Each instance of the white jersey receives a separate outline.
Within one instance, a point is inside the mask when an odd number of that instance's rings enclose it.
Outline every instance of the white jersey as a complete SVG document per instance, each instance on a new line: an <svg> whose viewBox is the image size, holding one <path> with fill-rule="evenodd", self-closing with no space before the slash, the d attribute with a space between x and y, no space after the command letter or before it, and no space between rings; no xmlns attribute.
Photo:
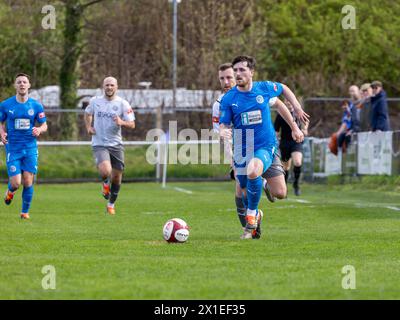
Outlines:
<svg viewBox="0 0 400 320"><path fill-rule="evenodd" d="M224 95L223 93L214 103L212 107L212 123L214 132L219 133L219 127L220 109L220 103Z"/></svg>
<svg viewBox="0 0 400 320"><path fill-rule="evenodd" d="M84 111L94 117L94 128L96 133L92 137L92 146L114 146L122 144L121 126L117 125L114 120L114 116L118 116L125 121L134 121L135 117L134 113L129 103L125 100L117 96L112 101L108 100L103 96L98 97L93 97L90 101L88 105Z"/></svg>

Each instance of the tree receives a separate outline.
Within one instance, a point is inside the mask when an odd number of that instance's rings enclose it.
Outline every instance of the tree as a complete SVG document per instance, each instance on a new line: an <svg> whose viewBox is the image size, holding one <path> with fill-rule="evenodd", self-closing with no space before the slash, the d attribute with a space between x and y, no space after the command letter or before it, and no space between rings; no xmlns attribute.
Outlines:
<svg viewBox="0 0 400 320"><path fill-rule="evenodd" d="M66 109L71 109L75 108L78 101L77 92L79 76L79 62L82 51L85 46L83 38L83 15L86 8L104 0L94 0L84 4L79 0L64 0L65 8L65 17L63 53L62 62L59 79L60 85L60 98L61 108ZM77 139L77 134L76 115L73 113L64 113L61 122L61 135L63 139L72 140Z"/></svg>
<svg viewBox="0 0 400 320"><path fill-rule="evenodd" d="M60 62L59 51L61 42L59 30L46 30L42 28L41 21L43 17L41 13L41 7L49 2L47 1L35 1L21 0L13 4L0 3L0 23L1 27L0 38L0 59L1 63L0 70L0 101L16 92L13 86L14 80L14 76L18 73L23 72L30 75L33 88L38 88L45 85L57 83Z"/></svg>

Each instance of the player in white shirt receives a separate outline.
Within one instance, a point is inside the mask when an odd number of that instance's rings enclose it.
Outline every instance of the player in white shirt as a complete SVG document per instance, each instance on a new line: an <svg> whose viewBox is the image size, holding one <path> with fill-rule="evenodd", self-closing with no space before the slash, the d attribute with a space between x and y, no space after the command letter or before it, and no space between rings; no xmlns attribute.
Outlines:
<svg viewBox="0 0 400 320"><path fill-rule="evenodd" d="M92 137L92 148L98 170L103 182L102 194L104 198L108 200L107 207L107 212L111 215L115 214L114 204L117 198L122 180L122 173L124 169L124 152L121 131L122 126L132 129L135 129L135 115L129 103L116 95L118 88L118 84L116 79L112 77L106 77L103 82L104 95L99 97L95 97L91 99L89 104L85 110L84 118L87 131Z"/></svg>

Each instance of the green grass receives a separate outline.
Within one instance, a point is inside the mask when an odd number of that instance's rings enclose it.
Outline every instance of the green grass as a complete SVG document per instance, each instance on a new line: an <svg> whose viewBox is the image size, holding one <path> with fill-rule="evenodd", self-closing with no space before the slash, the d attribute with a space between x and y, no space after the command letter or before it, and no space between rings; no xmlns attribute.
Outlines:
<svg viewBox="0 0 400 320"><path fill-rule="evenodd" d="M59 147L53 146L39 146L39 165L38 180L47 181L58 179L98 179L98 174L90 146L63 146ZM150 178L155 179L156 175L156 166L148 163L146 159L146 153L147 147L125 146L125 168L124 177L128 179L136 178ZM227 176L229 171L229 165L211 165L211 159L208 164L174 164L168 165L168 177L173 178L204 178L215 177L222 178ZM5 153L4 148L0 148L0 177L7 177L7 172L5 162ZM197 159L200 163L201 159Z"/></svg>
<svg viewBox="0 0 400 320"><path fill-rule="evenodd" d="M166 190L154 183L123 184L118 202L116 216L105 216L104 211L105 201L100 198L100 184L53 185L37 185L29 222L18 219L20 207L20 190L10 208L1 203L0 221L0 299L400 299L400 252L399 248L400 196L398 192L365 190L356 187L342 192L340 188L323 185L304 185L301 199L306 202L298 202L289 188L289 199L270 204L263 195L261 206L265 215L262 238L258 240L240 240L241 229L234 208L233 183L189 183L169 184ZM162 225L173 216L183 218L191 227L189 241L184 244L168 244L162 238ZM41 284L44 275L40 272L44 265L53 265L56 270L56 290L43 290ZM356 270L356 290L344 290L341 285L343 275L341 271L344 265L353 265ZM179 192L175 187L191 190L192 194Z"/></svg>

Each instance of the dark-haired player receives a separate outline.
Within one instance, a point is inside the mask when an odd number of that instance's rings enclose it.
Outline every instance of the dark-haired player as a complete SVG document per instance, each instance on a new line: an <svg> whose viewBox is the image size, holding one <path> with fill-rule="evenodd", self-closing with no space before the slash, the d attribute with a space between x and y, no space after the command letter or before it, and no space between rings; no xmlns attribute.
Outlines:
<svg viewBox="0 0 400 320"><path fill-rule="evenodd" d="M16 95L0 103L0 134L2 143L5 145L7 170L9 179L8 186L4 200L7 205L10 205L18 188L23 184L21 219L30 219L29 211L33 196L33 186L34 176L37 172L38 158L37 137L47 131L46 117L43 106L37 101L28 96L30 85L29 75L21 73L16 76L14 85L16 90Z"/></svg>
<svg viewBox="0 0 400 320"><path fill-rule="evenodd" d="M261 213L258 208L262 190L262 180L261 175L272 165L277 145L277 141L270 114L269 101L282 94L294 105L298 117L304 121L309 117L305 114L293 93L287 86L276 82L253 82L255 66L255 58L248 56L237 56L232 63L236 81L236 86L226 93L221 102L220 127L220 135L225 139L229 138L231 124L233 124L234 151L233 156L236 175L244 196L246 207L246 225L241 239L251 239L260 222ZM300 143L304 139L304 135L293 120L289 111L281 101L277 100L275 105L292 129L293 138Z"/></svg>
<svg viewBox="0 0 400 320"><path fill-rule="evenodd" d="M285 182L287 183L289 172L291 165L292 160L293 162L293 167L294 179L293 186L295 195L298 196L300 195L299 179L300 179L302 163L302 157L303 143L295 141L292 136L290 127L282 117L278 114L275 120L274 125L275 131L278 136L280 132L280 142L279 146L284 169L285 171ZM286 100L285 104L288 108L294 120L305 136L308 134L308 128L309 122L307 121L304 125L301 121L297 119L294 113L294 109L290 102Z"/></svg>

